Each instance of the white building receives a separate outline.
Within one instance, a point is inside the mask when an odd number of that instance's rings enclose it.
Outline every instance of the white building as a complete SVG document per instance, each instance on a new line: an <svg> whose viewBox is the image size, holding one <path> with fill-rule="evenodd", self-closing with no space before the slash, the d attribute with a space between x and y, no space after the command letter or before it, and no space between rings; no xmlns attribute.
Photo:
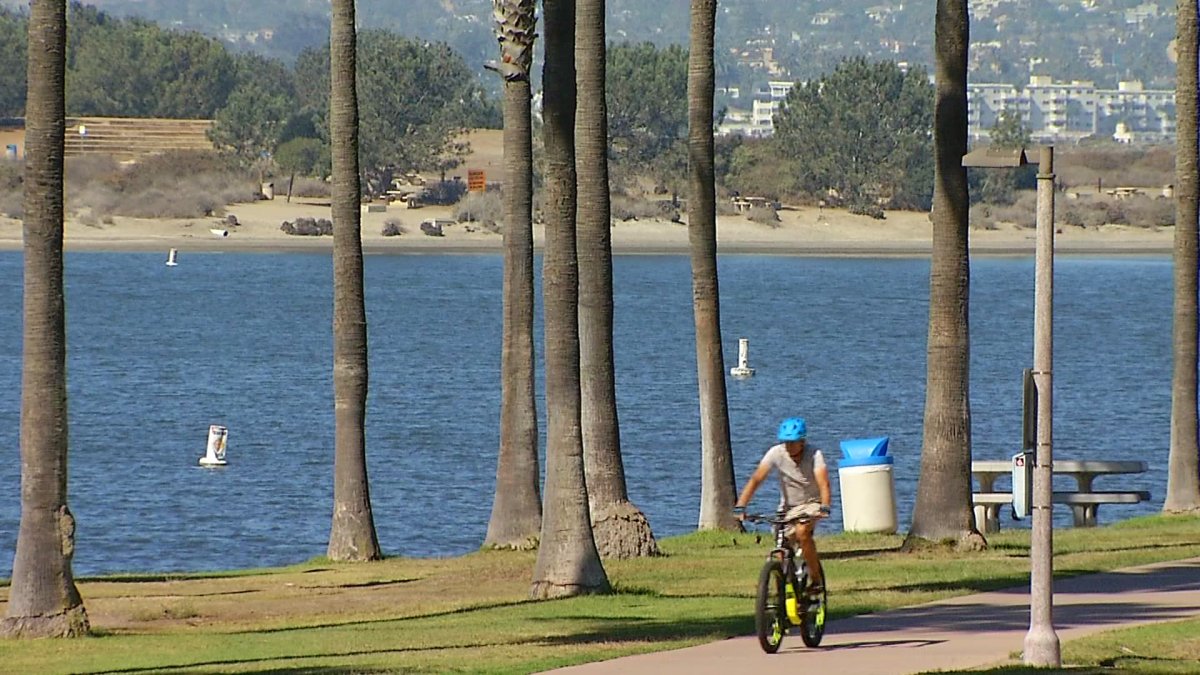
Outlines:
<svg viewBox="0 0 1200 675"><path fill-rule="evenodd" d="M1139 82L1121 82L1116 90L1097 89L1090 81L1054 82L1049 76L1033 76L1024 88L1003 84L972 84L968 86L968 128L971 139L986 139L1003 111L1017 112L1035 140L1041 142L1076 142L1089 136L1116 137L1118 124L1122 125L1121 141L1125 142L1172 142L1175 134L1174 90L1145 90Z"/></svg>
<svg viewBox="0 0 1200 675"><path fill-rule="evenodd" d="M756 137L772 136L774 129L774 117L778 114L795 83L786 81L769 81L766 88L756 92L751 102L750 111L731 109L727 111L725 119L717 127L715 132L719 137L737 134Z"/></svg>

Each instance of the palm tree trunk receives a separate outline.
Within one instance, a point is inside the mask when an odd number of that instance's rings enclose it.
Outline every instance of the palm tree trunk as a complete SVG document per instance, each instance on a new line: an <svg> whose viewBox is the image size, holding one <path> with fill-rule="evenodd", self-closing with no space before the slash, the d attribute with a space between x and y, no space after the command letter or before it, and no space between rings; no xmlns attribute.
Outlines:
<svg viewBox="0 0 1200 675"><path fill-rule="evenodd" d="M1164 512L1187 512L1200 510L1200 448L1197 439L1197 342L1199 338L1197 317L1198 265L1198 219L1200 215L1200 192L1198 188L1197 77L1197 4L1195 0L1181 0L1177 4L1177 83L1176 88L1177 146L1175 191L1176 205L1176 221L1174 245L1174 299L1172 407L1167 492L1163 508Z"/></svg>
<svg viewBox="0 0 1200 675"><path fill-rule="evenodd" d="M546 499L539 550L530 594L537 599L610 591L610 586L595 545L590 521L582 444L578 311L578 265L576 255L576 199L574 133L576 98L574 51L575 0L544 0L545 49L543 118L546 171L546 225L543 278L547 420Z"/></svg>
<svg viewBox="0 0 1200 675"><path fill-rule="evenodd" d="M969 37L967 0L938 0L935 21L935 68L936 94L934 119L935 187L934 185L926 398L921 469L910 537L932 540L952 539L979 545L983 540L975 529L971 503L971 421L969 399L969 311L968 195L966 170L961 163L967 149L967 64Z"/></svg>
<svg viewBox="0 0 1200 675"><path fill-rule="evenodd" d="M22 397L20 424L21 475L21 513L6 617L0 624L1 637L74 637L88 634L89 624L83 601L74 583L71 565L74 548L75 521L67 505L68 416L67 403L65 308L63 270L64 169L66 6L62 0L35 0L31 4L28 31L24 213L24 291Z"/></svg>
<svg viewBox="0 0 1200 675"><path fill-rule="evenodd" d="M334 224L333 277L334 285L334 306L333 310L335 426L334 505L331 531L327 554L332 560L365 561L381 558L371 507L366 463L365 422L368 379L367 334L364 293L361 230L358 118L356 83L356 37L354 0L334 0L332 4L331 39L331 95L330 128L333 172L332 209Z"/></svg>
<svg viewBox="0 0 1200 675"><path fill-rule="evenodd" d="M577 0L576 41L577 80L581 102L576 111L576 159L578 190L578 252L580 283L580 331L583 441L588 492L594 537L602 558L627 558L657 554L657 545L645 515L629 501L622 459L616 394L613 340L613 297L606 91L605 0Z"/></svg>
<svg viewBox="0 0 1200 675"><path fill-rule="evenodd" d="M700 410L702 477L699 529L736 529L740 527L732 512L736 498L721 336L716 248L716 218L713 122L715 85L714 56L716 0L693 0L691 7L690 45L688 79L690 196L688 215L688 229L692 274Z"/></svg>
<svg viewBox="0 0 1200 675"><path fill-rule="evenodd" d="M534 342L534 291L532 217L532 144L530 71L536 27L535 0L495 0L497 31L501 46L501 66L497 67L504 80L504 156L506 175L503 193L504 214L503 336L502 340L500 442L493 507L484 544L488 546L526 548L536 545L541 525L541 506L535 390Z"/></svg>

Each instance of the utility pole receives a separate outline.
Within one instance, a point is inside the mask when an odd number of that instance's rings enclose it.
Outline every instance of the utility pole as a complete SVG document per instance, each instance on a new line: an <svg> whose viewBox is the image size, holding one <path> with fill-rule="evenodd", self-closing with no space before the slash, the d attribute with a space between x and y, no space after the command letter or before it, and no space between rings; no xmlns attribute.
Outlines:
<svg viewBox="0 0 1200 675"><path fill-rule="evenodd" d="M1033 479L1030 596L1030 628L1024 640L1023 660L1026 665L1044 667L1061 667L1060 642L1053 625L1053 552L1052 485L1053 456L1052 445L1052 344L1054 227L1054 191L1053 146L1041 147L1037 186L1034 334L1034 379L1037 390L1037 435L1036 460Z"/></svg>

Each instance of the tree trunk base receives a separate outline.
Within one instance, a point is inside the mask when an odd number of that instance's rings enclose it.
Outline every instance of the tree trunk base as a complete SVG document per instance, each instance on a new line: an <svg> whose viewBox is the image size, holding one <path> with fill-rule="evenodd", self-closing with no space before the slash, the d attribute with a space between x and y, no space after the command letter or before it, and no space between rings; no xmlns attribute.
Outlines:
<svg viewBox="0 0 1200 675"><path fill-rule="evenodd" d="M971 552L987 550L988 544L985 537L979 532L973 530L962 533L957 540L949 538L938 541L931 540L909 533L899 550L904 553L918 553L924 551L953 550L959 552Z"/></svg>
<svg viewBox="0 0 1200 675"><path fill-rule="evenodd" d="M530 597L535 600L541 600L572 597L591 594L603 594L611 591L610 587L591 587L574 584L558 584L548 581L540 581L533 584Z"/></svg>
<svg viewBox="0 0 1200 675"><path fill-rule="evenodd" d="M64 638L89 636L90 626L84 606L80 605L69 609L61 613L52 615L9 617L0 622L0 639Z"/></svg>
<svg viewBox="0 0 1200 675"><path fill-rule="evenodd" d="M653 556L661 554L648 521L642 511L628 501L622 501L601 508L593 514L593 534L597 549L602 558L619 559Z"/></svg>
<svg viewBox="0 0 1200 675"><path fill-rule="evenodd" d="M1196 505L1181 508L1164 506L1163 513L1167 515L1176 515L1191 516L1200 515L1200 505Z"/></svg>
<svg viewBox="0 0 1200 675"><path fill-rule="evenodd" d="M989 547L988 543L983 535L977 531L972 531L965 533L961 536L956 544L955 549L960 552L977 552L987 550Z"/></svg>
<svg viewBox="0 0 1200 675"><path fill-rule="evenodd" d="M485 540L483 547L486 549L499 550L529 551L538 549L539 543L539 539L538 535L529 535L521 539L516 539L505 541L495 541Z"/></svg>

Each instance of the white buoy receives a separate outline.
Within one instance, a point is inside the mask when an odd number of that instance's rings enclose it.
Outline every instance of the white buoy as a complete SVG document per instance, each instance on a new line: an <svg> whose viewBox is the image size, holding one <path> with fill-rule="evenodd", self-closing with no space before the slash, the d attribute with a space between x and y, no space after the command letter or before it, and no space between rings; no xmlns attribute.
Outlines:
<svg viewBox="0 0 1200 675"><path fill-rule="evenodd" d="M738 365L730 369L730 374L735 377L752 377L755 373L755 369L748 366L748 338L739 338L739 350Z"/></svg>
<svg viewBox="0 0 1200 675"><path fill-rule="evenodd" d="M228 431L225 426L217 425L210 425L206 450L206 454L199 459L199 465L209 467L218 466L225 466L227 463L225 459Z"/></svg>
<svg viewBox="0 0 1200 675"><path fill-rule="evenodd" d="M168 266L177 266L177 249L171 248L169 251L167 260L165 264Z"/></svg>

